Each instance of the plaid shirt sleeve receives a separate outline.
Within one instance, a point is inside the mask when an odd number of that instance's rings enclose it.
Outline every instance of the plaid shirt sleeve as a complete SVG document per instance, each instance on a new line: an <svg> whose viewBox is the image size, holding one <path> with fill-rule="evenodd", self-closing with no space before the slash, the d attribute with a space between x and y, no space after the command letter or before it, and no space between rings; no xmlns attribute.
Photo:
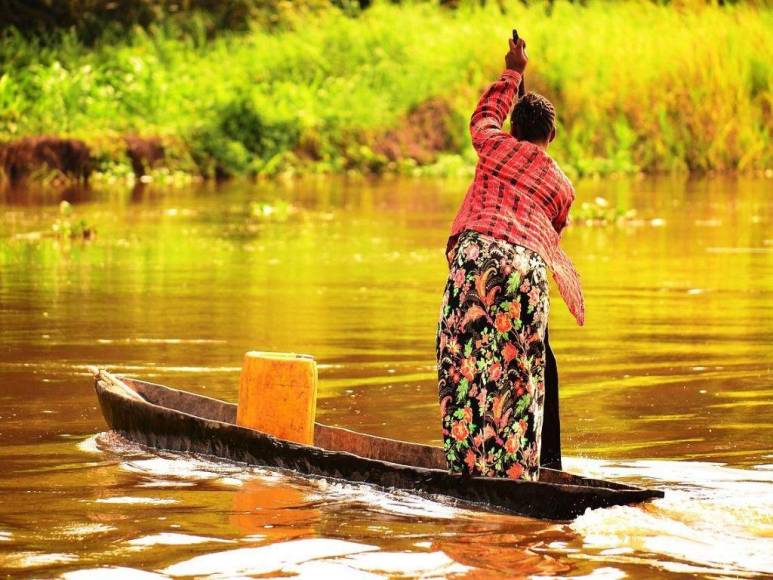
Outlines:
<svg viewBox="0 0 773 580"><path fill-rule="evenodd" d="M491 84L482 96L471 119L470 130L473 146L478 154L481 165L493 176L501 179L508 180L521 173L523 150L522 143L512 135L501 130L513 107L521 77L517 71L507 69L502 74L499 80Z"/></svg>
<svg viewBox="0 0 773 580"><path fill-rule="evenodd" d="M565 185L566 191L565 195L563 197L564 202L558 214L552 223L556 231L560 234L567 224L568 215L571 207L575 199L575 192L571 184L567 181Z"/></svg>

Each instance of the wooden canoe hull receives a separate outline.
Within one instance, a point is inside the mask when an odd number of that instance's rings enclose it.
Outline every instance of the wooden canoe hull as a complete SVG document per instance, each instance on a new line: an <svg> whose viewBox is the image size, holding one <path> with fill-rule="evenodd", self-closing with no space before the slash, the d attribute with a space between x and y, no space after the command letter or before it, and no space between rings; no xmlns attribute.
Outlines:
<svg viewBox="0 0 773 580"><path fill-rule="evenodd" d="M122 378L123 389L112 382L97 378L95 388L102 411L110 428L132 441L157 449L197 453L253 465L287 469L309 475L370 484L386 489L403 489L427 495L442 495L491 509L546 519L569 520L591 509L635 503L663 496L663 492L581 477L559 471L542 469L540 482L491 478L464 478L447 472L441 448L407 443L315 424L315 446L308 446L278 439L260 432L235 425L236 405L134 379Z"/></svg>

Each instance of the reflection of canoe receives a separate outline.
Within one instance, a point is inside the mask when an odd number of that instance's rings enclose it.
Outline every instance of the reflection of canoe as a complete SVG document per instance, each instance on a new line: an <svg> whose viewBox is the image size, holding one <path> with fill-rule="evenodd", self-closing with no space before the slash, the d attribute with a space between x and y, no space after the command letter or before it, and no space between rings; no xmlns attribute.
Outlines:
<svg viewBox="0 0 773 580"><path fill-rule="evenodd" d="M446 496L498 510L547 519L572 519L587 509L634 503L663 496L663 492L581 477L564 472L542 468L540 482L489 478L463 478L447 473L442 448L392 440L319 424L315 424L315 447L293 443L235 425L236 405L134 379L118 378L101 370L94 385L103 413L110 428L133 441L158 449L199 453L254 465L284 468L306 474L417 492L426 495Z"/></svg>

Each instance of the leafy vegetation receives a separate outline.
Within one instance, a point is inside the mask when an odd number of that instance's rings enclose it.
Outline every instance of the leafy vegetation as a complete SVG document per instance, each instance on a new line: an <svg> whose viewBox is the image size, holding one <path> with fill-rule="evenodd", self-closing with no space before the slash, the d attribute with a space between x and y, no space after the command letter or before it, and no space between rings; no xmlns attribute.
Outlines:
<svg viewBox="0 0 773 580"><path fill-rule="evenodd" d="M284 10L280 21L251 20L245 30L211 33L210 22L195 17L158 23L85 42L74 30L45 41L6 29L0 49L0 140L13 140L27 135L54 134L83 139L95 153L98 171L127 174L125 154L112 145L124 134L162 137L167 155L165 171L218 176L288 172L401 171L452 173L469 171L475 158L466 135L466 122L483 86L500 71L509 30L514 23L529 43L528 87L549 96L559 112L559 136L551 151L568 172L580 175L661 171L753 170L771 168L770 132L772 117L770 80L773 63L773 10L760 5L695 5L688 8L631 1L582 5L556 2L547 16L544 4L509 3L506 18L495 5L464 4L456 11L434 5L377 3L353 17L341 10L317 10L313 21L305 20L311 8ZM436 126L454 137L427 141L445 144L430 155L406 151L396 160L384 154L384 144L416 109L432 98L443 103Z"/></svg>
<svg viewBox="0 0 773 580"><path fill-rule="evenodd" d="M72 205L66 201L61 201L59 207L59 217L52 225L52 233L59 237L73 239L82 239L86 240L94 238L95 230L93 226L87 223L85 219L76 217L73 213Z"/></svg>

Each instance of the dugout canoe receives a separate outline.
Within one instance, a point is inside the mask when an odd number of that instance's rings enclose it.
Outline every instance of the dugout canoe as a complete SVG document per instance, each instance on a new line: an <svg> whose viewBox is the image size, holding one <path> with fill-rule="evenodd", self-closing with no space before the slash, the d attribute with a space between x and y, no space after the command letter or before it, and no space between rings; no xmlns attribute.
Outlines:
<svg viewBox="0 0 773 580"><path fill-rule="evenodd" d="M236 425L236 405L219 400L139 380L99 371L95 373L95 387L100 406L109 428L130 440L155 449L203 454L246 464L292 470L306 475L370 484L380 488L406 490L426 496L444 496L487 509L552 520L570 520L590 509L637 503L664 496L663 492L614 482L582 477L561 471L543 468L538 482L482 477L464 478L447 472L445 457L440 447L398 441L315 423L315 446L304 445L278 439L264 433Z"/></svg>

